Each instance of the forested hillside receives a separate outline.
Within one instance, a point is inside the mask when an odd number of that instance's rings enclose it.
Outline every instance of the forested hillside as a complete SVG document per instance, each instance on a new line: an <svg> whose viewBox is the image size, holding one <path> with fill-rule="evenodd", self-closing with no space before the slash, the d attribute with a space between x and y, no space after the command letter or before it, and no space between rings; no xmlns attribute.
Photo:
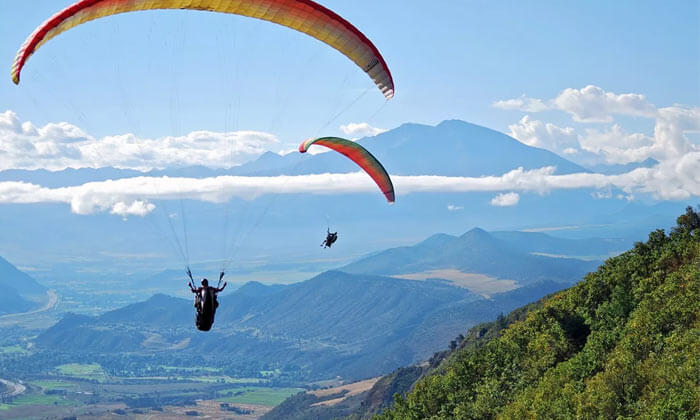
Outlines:
<svg viewBox="0 0 700 420"><path fill-rule="evenodd" d="M377 416L376 420L527 418L556 419L581 418L694 418L700 410L700 227L700 215L689 207L668 235L662 230L652 231L647 242L636 244L630 251L608 260L598 270L570 289L554 294L532 309L523 320L515 322L491 339L484 337L481 345L467 346L451 355L435 372L419 381L406 398L397 397L392 408Z"/></svg>

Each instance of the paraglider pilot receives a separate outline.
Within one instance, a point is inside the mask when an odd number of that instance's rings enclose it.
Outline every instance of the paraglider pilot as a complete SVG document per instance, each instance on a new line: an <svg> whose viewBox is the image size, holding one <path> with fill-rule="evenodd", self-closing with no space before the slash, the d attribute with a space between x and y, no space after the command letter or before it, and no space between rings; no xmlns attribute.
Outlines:
<svg viewBox="0 0 700 420"><path fill-rule="evenodd" d="M331 233L328 228L327 232L327 236L326 238L321 245L325 248L330 248L332 245L337 240L338 236L337 237L337 232L333 232Z"/></svg>
<svg viewBox="0 0 700 420"><path fill-rule="evenodd" d="M218 293L224 290L227 284L228 283L224 282L223 286L220 288L213 287L208 285L208 281L205 277L201 281L201 287L194 288L191 282L188 282L191 292L196 294L197 296L201 295L204 290L205 293L210 292L214 294L215 307L218 307L218 302L216 299ZM197 306L195 302L195 307Z"/></svg>
<svg viewBox="0 0 700 420"><path fill-rule="evenodd" d="M205 277L201 282L201 287L194 288L192 281L188 282L191 292L195 294L195 300L194 305L197 310L196 325L199 330L205 331L209 331L213 323L216 310L218 306L217 294L222 291L223 291L227 284L225 281L222 287L213 287L208 285L208 281ZM220 282L224 275L223 271L220 276Z"/></svg>

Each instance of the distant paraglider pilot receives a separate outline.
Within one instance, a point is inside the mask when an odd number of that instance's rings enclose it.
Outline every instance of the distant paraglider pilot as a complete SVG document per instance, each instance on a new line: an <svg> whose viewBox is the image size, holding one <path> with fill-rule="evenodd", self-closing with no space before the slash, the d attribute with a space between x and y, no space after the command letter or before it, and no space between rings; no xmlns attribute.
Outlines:
<svg viewBox="0 0 700 420"><path fill-rule="evenodd" d="M337 232L330 232L328 228L327 232L327 236L326 238L321 245L321 246L325 248L329 248L331 247L333 243L335 243L338 237Z"/></svg>
<svg viewBox="0 0 700 420"><path fill-rule="evenodd" d="M205 277L201 282L201 287L194 288L192 282L188 282L191 292L195 294L195 300L194 305L197 310L196 323L196 327L200 330L205 331L209 331L214 322L215 313L218 306L217 294L222 291L223 291L227 284L225 281L221 288L209 286L208 281ZM222 273L219 280L223 277L223 273Z"/></svg>

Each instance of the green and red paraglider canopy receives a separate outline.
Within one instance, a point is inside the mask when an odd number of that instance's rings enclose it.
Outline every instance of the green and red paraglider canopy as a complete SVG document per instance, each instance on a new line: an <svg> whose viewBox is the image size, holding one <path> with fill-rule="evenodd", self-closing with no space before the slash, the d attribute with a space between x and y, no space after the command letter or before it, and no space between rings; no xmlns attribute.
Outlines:
<svg viewBox="0 0 700 420"><path fill-rule="evenodd" d="M345 139L336 137L309 138L300 144L299 149L300 153L305 153L311 145L321 145L336 151L344 155L350 159L363 169L375 182L385 196L389 203L395 202L395 197L393 185L389 175L381 163L368 151L358 143Z"/></svg>

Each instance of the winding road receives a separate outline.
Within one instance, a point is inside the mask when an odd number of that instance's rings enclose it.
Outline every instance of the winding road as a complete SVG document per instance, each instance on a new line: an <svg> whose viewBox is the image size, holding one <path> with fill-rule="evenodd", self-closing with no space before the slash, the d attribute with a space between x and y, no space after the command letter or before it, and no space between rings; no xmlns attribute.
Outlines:
<svg viewBox="0 0 700 420"><path fill-rule="evenodd" d="M47 311L53 308L57 305L58 301L58 295L52 290L47 290L48 300L46 304L39 308L31 311L26 312L9 314L0 316L0 321L11 320L22 317L26 317L27 315L31 315Z"/></svg>

